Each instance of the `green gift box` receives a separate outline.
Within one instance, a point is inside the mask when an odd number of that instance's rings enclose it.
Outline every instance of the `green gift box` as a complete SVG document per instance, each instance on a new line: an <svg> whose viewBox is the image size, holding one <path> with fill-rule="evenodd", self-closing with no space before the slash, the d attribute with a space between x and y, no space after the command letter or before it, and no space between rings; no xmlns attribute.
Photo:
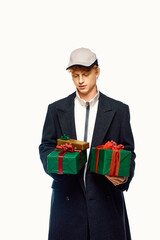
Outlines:
<svg viewBox="0 0 160 240"><path fill-rule="evenodd" d="M66 151L68 152L63 152L58 150L57 148L48 155L48 171L49 173L66 174L77 174L85 164L87 160L86 154L86 150L82 151L80 150L76 150L72 152Z"/></svg>
<svg viewBox="0 0 160 240"><path fill-rule="evenodd" d="M131 155L131 151L123 150L108 149L92 148L91 155L91 164L90 171L99 174L112 176L129 177L130 169Z"/></svg>

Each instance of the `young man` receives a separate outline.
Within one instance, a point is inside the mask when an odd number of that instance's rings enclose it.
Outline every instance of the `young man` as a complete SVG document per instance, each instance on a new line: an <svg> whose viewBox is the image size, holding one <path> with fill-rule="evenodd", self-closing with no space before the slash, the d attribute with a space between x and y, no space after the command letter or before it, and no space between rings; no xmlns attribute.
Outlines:
<svg viewBox="0 0 160 240"><path fill-rule="evenodd" d="M49 232L49 240L127 240L131 239L123 192L128 189L134 174L135 163L134 142L130 124L129 113L129 109L126 104L110 98L98 91L97 86L97 82L100 72L96 55L88 49L84 48L80 48L72 51L67 69L71 72L73 81L76 87L76 91L67 97L49 105L47 114L43 130L42 142L39 148L41 160L43 164L44 168L47 174L47 156L57 146L57 139L64 134L68 134L72 139L84 140L90 142L90 148L105 144L108 141L112 140L119 144L123 144L126 150L132 151L131 158L131 166L129 178L104 176L90 172L90 150L88 150L88 159L86 165L77 175L57 174L49 174L54 180L52 185L53 191L52 195Z"/></svg>

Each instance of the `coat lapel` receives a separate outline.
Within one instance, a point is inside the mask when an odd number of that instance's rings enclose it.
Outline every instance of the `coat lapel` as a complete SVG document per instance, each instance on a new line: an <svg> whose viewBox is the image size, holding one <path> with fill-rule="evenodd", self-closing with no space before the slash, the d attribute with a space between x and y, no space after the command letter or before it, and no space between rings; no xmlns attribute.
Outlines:
<svg viewBox="0 0 160 240"><path fill-rule="evenodd" d="M74 103L75 93L72 94L65 99L67 100L63 102L63 105L57 107L57 111L60 124L62 132L62 134L66 134L70 136L71 138L76 139L77 139L76 134L75 124L74 115Z"/></svg>
<svg viewBox="0 0 160 240"><path fill-rule="evenodd" d="M110 126L110 125L115 114L115 110L112 109L110 105L107 97L101 93L100 94L99 103L98 108L96 120L94 130L92 140L92 144L90 145L94 147L102 144L104 144L104 139Z"/></svg>

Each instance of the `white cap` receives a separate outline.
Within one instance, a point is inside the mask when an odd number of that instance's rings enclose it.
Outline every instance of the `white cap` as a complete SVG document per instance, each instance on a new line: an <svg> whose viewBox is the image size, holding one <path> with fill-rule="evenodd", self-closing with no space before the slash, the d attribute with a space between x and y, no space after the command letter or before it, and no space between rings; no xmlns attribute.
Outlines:
<svg viewBox="0 0 160 240"><path fill-rule="evenodd" d="M73 66L82 66L88 68L92 67L93 65L97 65L98 67L98 61L95 53L93 53L90 49L86 48L79 48L75 50L71 53L69 62L68 66L66 70Z"/></svg>

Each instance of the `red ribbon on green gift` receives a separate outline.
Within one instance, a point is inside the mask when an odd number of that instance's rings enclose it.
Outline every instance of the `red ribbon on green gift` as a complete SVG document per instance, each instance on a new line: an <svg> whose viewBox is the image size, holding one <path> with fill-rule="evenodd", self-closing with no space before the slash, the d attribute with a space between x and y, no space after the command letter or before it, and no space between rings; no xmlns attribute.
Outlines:
<svg viewBox="0 0 160 240"><path fill-rule="evenodd" d="M98 146L97 148L96 146L97 151L96 160L96 168L95 172L97 173L98 171L99 155L100 148L101 149L113 149L112 157L111 161L110 174L108 175L113 176L118 176L120 164L120 150L123 150L124 149L124 145L121 144L117 145L117 143L112 140L113 141L108 141L106 144Z"/></svg>
<svg viewBox="0 0 160 240"><path fill-rule="evenodd" d="M82 152L81 150L77 150L76 146L74 149L71 143L67 142L65 144L61 145L57 145L55 150L53 151L60 151L59 156L59 174L63 174L63 156L68 152L74 152L76 151L81 153L81 169L83 166Z"/></svg>

